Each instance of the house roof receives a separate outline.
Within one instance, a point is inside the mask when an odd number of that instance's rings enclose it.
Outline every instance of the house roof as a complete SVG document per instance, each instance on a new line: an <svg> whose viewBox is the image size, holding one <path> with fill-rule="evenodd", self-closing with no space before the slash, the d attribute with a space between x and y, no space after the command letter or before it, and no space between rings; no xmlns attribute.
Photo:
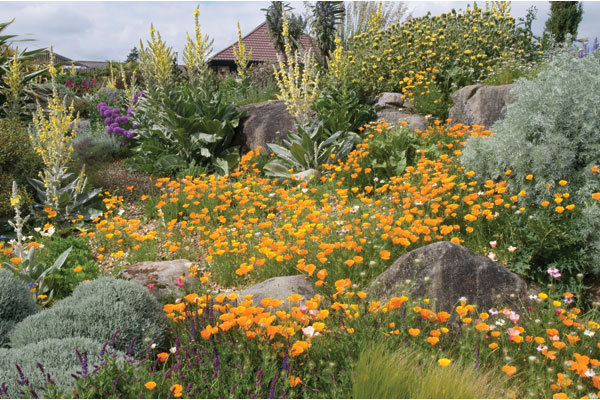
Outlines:
<svg viewBox="0 0 600 400"><path fill-rule="evenodd" d="M74 65L84 67L90 69L101 69L105 68L108 64L108 62L104 61L76 61Z"/></svg>
<svg viewBox="0 0 600 400"><path fill-rule="evenodd" d="M43 50L37 58L38 62L43 63L49 63L50 58L50 54L49 50ZM70 63L72 60L69 58L61 55L57 53L53 53L55 63Z"/></svg>
<svg viewBox="0 0 600 400"><path fill-rule="evenodd" d="M242 40L248 51L252 50L252 61L274 62L278 61L277 55L278 53L273 44L266 21L257 26L252 32L242 38ZM238 43L236 42L217 53L210 61L234 61L233 47ZM303 35L300 41L301 47L305 49L312 49L314 53L317 48L312 39L308 35Z"/></svg>

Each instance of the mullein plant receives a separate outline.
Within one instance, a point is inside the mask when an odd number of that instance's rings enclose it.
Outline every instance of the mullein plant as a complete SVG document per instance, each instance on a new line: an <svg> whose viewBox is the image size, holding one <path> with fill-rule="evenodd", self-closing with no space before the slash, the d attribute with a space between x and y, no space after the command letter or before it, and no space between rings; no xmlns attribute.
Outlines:
<svg viewBox="0 0 600 400"><path fill-rule="evenodd" d="M238 34L238 45L233 47L234 59L237 69L238 74L241 81L243 82L247 79L250 68L250 63L252 59L252 51L250 50L247 51L244 43L242 37L240 25L238 20L237 24Z"/></svg>
<svg viewBox="0 0 600 400"><path fill-rule="evenodd" d="M15 212L15 216L13 220L9 220L8 222L15 232L15 238L9 242L12 246L12 253L14 256L9 259L9 262L3 262L0 267L4 266L8 269L16 276L28 283L31 292L41 305L47 305L52 301L53 293L44 283L45 277L52 272L61 268L72 249L70 247L60 255L52 266L48 268L45 264L39 263L34 263L34 253L36 248L44 247L41 243L27 241L33 238L30 236L25 236L23 232L26 224L30 217L29 215L22 217L21 213L22 197L17 185L13 180L10 202ZM43 232L50 232L54 228L50 226L45 226Z"/></svg>
<svg viewBox="0 0 600 400"><path fill-rule="evenodd" d="M194 17L195 27L193 40L187 32L186 35L186 43L183 55L184 62L188 79L191 85L196 88L202 87L208 73L208 64L209 56L212 50L213 40L208 37L208 35L203 35L200 28L199 19L199 9L198 5L194 11Z"/></svg>
<svg viewBox="0 0 600 400"><path fill-rule="evenodd" d="M52 98L48 101L47 111L38 104L37 110L33 117L33 127L29 136L36 153L41 157L44 167L40 174L41 180L32 179L28 180L36 190L43 207L49 218L56 217L60 220L68 220L76 213L87 218L93 218L97 215L97 211L91 209L83 210L82 206L93 198L99 192L95 190L84 194L84 188L87 181L83 168L74 181L68 182L72 174L68 172L68 166L74 149L72 142L76 136L79 122L78 116L74 116L74 109L72 105L68 107L60 99L56 85L57 70L54 65L54 57L51 49L50 54L49 70L52 86Z"/></svg>
<svg viewBox="0 0 600 400"><path fill-rule="evenodd" d="M317 67L310 50L306 51L301 58L297 51L293 53L289 35L289 23L284 11L282 34L284 38L286 62L284 62L278 55L278 69L276 66L274 74L278 86L280 90L280 99L284 100L289 113L296 121L300 125L306 125L309 121L309 115L312 105L318 96L319 74Z"/></svg>
<svg viewBox="0 0 600 400"><path fill-rule="evenodd" d="M48 103L47 112L39 105L33 117L34 132L30 132L30 139L36 152L41 157L45 167L40 174L45 188L46 200L44 206L57 210L59 206L59 198L58 193L73 151L72 141L76 136L76 127L79 122L78 117L73 117L74 110L72 106L68 107L61 102L56 85L57 70L54 65L54 57L51 49L50 56L49 69L52 85L52 97Z"/></svg>
<svg viewBox="0 0 600 400"><path fill-rule="evenodd" d="M22 64L18 56L18 48L16 48L13 57L9 64L8 73L2 78L6 87L5 92L7 99L7 115L11 118L18 118L21 100L21 95L23 87L23 81Z"/></svg>
<svg viewBox="0 0 600 400"><path fill-rule="evenodd" d="M170 87L173 77L172 65L173 55L172 47L168 47L161 37L160 33L155 28L151 23L150 33L151 39L147 42L148 46L146 48L140 39L140 47L139 56L141 72L147 89L152 92L157 91L162 91Z"/></svg>

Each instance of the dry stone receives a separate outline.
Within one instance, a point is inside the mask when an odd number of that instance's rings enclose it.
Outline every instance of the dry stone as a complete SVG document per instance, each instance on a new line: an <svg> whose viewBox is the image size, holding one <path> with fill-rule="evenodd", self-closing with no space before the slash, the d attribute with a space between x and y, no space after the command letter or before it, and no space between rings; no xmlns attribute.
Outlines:
<svg viewBox="0 0 600 400"><path fill-rule="evenodd" d="M480 256L461 246L445 241L431 244L412 251L399 258L385 271L376 278L367 289L370 297L386 300L391 297L409 294L415 297L429 297L433 309L439 311L443 310L451 312L461 297L465 297L468 303L477 305L481 311L504 303L517 306L517 298L527 293L527 285L524 280L501 265L486 257Z"/></svg>
<svg viewBox="0 0 600 400"><path fill-rule="evenodd" d="M379 119L384 118L386 123L393 124L397 124L405 120L412 130L419 130L423 131L427 128L428 124L426 119L424 116L417 114L411 114L403 111L397 108L395 109L388 107L377 112L377 118Z"/></svg>
<svg viewBox="0 0 600 400"><path fill-rule="evenodd" d="M152 283L154 287L151 291L156 294L162 294L177 293L180 289L177 285L177 279L181 276L187 276L189 273L188 265L192 265L190 261L185 259L177 259L179 260L159 261L148 261L135 264L125 269L121 273L123 278L136 281L145 286ZM184 284L186 283L186 279L184 279Z"/></svg>
<svg viewBox="0 0 600 400"><path fill-rule="evenodd" d="M251 295L254 305L260 305L261 300L268 297L273 299L277 299L285 301L282 306L286 309L291 305L286 298L296 293L304 297L304 301L308 300L317 294L314 286L310 280L304 275L294 275L292 276L282 276L269 279L238 292L240 296Z"/></svg>
<svg viewBox="0 0 600 400"><path fill-rule="evenodd" d="M294 120L289 114L283 101L270 100L270 101L247 105L239 107L238 110L247 112L247 117L242 120L238 128L234 139L233 144L240 146L242 154L261 146L263 154L270 154L267 143L276 143L283 139L287 138L286 131L294 131Z"/></svg>
<svg viewBox="0 0 600 400"><path fill-rule="evenodd" d="M509 94L514 84L495 86L485 86L478 84L464 87L452 94L453 106L450 110L449 117L456 123L461 123L467 125L481 125L489 127L504 117L507 104L512 103L515 99Z"/></svg>

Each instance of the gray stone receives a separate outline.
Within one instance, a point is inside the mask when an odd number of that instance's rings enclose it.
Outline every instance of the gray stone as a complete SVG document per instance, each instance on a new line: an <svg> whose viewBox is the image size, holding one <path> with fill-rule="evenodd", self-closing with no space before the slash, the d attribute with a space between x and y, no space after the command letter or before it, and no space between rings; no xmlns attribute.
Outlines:
<svg viewBox="0 0 600 400"><path fill-rule="evenodd" d="M425 297L430 299L430 304L434 310L452 312L461 297L465 297L468 303L477 305L480 312L505 303L514 307L519 305L518 299L526 295L528 286L524 280L501 265L488 258L476 254L462 246L446 241L431 244L412 251L399 258L370 284L366 291L371 297L386 300L393 296L410 295L417 298Z"/></svg>
<svg viewBox="0 0 600 400"><path fill-rule="evenodd" d="M121 95L121 91L118 90L118 89L105 87L98 90L98 95L100 96L99 98L107 101L112 104L120 99Z"/></svg>
<svg viewBox="0 0 600 400"><path fill-rule="evenodd" d="M449 117L456 123L461 123L467 125L482 125L488 127L505 116L506 105L512 103L515 99L509 94L514 84L495 86L485 86L478 84L464 87L458 90L451 95L454 104L449 113Z"/></svg>
<svg viewBox="0 0 600 400"><path fill-rule="evenodd" d="M293 294L299 294L304 297L303 302L308 300L317 294L314 286L310 280L304 275L295 275L291 276L282 276L269 279L255 285L251 286L246 289L239 292L240 296L253 295L252 298L254 305L260 305L260 301L264 298L268 297L275 299L283 300L286 302L281 306L287 309L290 305L286 298Z"/></svg>
<svg viewBox="0 0 600 400"><path fill-rule="evenodd" d="M148 261L135 264L125 269L121 272L123 278L136 281L145 286L152 283L154 286L153 293L161 294L178 293L180 289L177 285L177 279L181 276L186 276L190 273L186 265L190 265L191 261L184 259L177 260L161 261ZM184 284L190 284L189 280L184 279Z"/></svg>
<svg viewBox="0 0 600 400"><path fill-rule="evenodd" d="M389 107L403 107L404 101L402 93L388 92L383 92L376 97L376 102L375 107L378 109Z"/></svg>
<svg viewBox="0 0 600 400"><path fill-rule="evenodd" d="M287 138L286 131L293 131L295 128L293 119L289 114L283 101L274 100L242 106L237 109L240 111L247 111L247 117L240 123L232 144L240 146L242 154L261 146L261 153L266 154L270 153L267 143L277 143L281 140Z"/></svg>
<svg viewBox="0 0 600 400"><path fill-rule="evenodd" d="M85 119L81 118L79 122L76 130L78 134L83 134L92 132L91 131L91 126L90 121L89 119ZM71 132L72 130L74 125L74 121L69 124L68 131Z"/></svg>
<svg viewBox="0 0 600 400"><path fill-rule="evenodd" d="M387 108L377 111L377 119L384 118L386 123L393 124L397 124L402 121L406 121L412 130L419 130L424 131L428 125L427 121L424 116L417 114L412 114L408 113L396 108L387 107Z"/></svg>

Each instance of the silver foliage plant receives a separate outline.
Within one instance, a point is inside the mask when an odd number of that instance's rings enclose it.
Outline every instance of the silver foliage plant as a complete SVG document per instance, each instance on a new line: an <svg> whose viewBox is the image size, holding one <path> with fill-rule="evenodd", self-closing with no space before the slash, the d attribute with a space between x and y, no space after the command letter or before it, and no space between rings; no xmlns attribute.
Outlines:
<svg viewBox="0 0 600 400"><path fill-rule="evenodd" d="M519 79L511 93L517 101L507 106L506 117L489 128L496 134L489 137L473 137L468 139L461 161L466 171L473 170L477 180L504 179L506 170L512 170L507 186L515 192L526 188L528 204L538 205L545 200L551 200L554 193L569 191L573 201L580 205L581 219L578 232L573 232L587 242L586 254L593 255L596 272L600 269L600 207L590 194L600 191L600 173L594 173L592 168L600 165L600 51L595 51L583 57L571 48L565 48L553 55L546 68L533 80ZM568 180L568 186L559 189L559 180ZM532 182L525 179L530 173L534 176Z"/></svg>

